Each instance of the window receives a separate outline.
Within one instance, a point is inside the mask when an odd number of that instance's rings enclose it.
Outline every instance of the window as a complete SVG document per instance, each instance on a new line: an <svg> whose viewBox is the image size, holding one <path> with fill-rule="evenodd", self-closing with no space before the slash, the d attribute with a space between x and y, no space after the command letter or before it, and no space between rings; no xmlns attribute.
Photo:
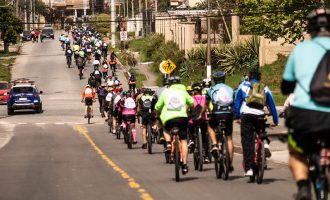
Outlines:
<svg viewBox="0 0 330 200"><path fill-rule="evenodd" d="M33 87L14 87L13 90L14 93L33 93Z"/></svg>

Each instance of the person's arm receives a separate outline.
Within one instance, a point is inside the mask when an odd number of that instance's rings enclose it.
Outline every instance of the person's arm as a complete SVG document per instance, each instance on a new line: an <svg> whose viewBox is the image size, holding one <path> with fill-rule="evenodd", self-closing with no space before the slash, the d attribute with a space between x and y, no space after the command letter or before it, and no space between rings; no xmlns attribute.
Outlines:
<svg viewBox="0 0 330 200"><path fill-rule="evenodd" d="M235 118L239 118L240 116L240 112L241 106L244 100L243 97L243 92L241 88L242 87L239 87L234 100L234 110Z"/></svg>
<svg viewBox="0 0 330 200"><path fill-rule="evenodd" d="M165 93L167 92L163 92L161 96L159 98L155 106L155 110L159 113L160 113L165 103L164 104L165 100L165 96L166 94Z"/></svg>
<svg viewBox="0 0 330 200"><path fill-rule="evenodd" d="M267 86L265 89L266 94L266 98L267 104L271 112L273 119L274 124L277 125L278 125L279 121L278 114L276 109L276 105L273 97L271 92Z"/></svg>
<svg viewBox="0 0 330 200"><path fill-rule="evenodd" d="M294 50L289 57L284 71L283 78L281 85L281 90L284 95L289 95L287 94L293 93L296 85L296 80L294 70L294 64L295 66L294 59Z"/></svg>

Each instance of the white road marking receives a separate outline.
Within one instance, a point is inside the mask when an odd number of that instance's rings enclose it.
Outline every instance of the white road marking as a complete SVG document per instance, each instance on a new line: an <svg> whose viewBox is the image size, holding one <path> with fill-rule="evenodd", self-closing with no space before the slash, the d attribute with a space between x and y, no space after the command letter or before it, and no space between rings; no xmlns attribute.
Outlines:
<svg viewBox="0 0 330 200"><path fill-rule="evenodd" d="M57 125L64 125L66 123L54 123Z"/></svg>

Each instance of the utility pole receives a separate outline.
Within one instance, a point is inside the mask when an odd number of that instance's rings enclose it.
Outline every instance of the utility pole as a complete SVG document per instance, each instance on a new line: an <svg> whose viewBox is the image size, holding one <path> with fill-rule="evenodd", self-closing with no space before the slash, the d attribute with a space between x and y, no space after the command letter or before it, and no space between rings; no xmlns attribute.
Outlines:
<svg viewBox="0 0 330 200"><path fill-rule="evenodd" d="M111 0L111 44L112 48L115 48L115 31L116 27L115 20L116 16L115 18L116 13L115 0Z"/></svg>
<svg viewBox="0 0 330 200"><path fill-rule="evenodd" d="M148 0L145 0L145 20L144 24L145 28L144 26L145 30L145 37L148 33L148 23L149 25L148 20Z"/></svg>
<svg viewBox="0 0 330 200"><path fill-rule="evenodd" d="M127 5L126 11L127 9L127 20L129 17L129 0L127 0L126 7Z"/></svg>
<svg viewBox="0 0 330 200"><path fill-rule="evenodd" d="M134 0L131 0L132 10L132 17L133 19L135 14L134 11Z"/></svg>
<svg viewBox="0 0 330 200"><path fill-rule="evenodd" d="M92 0L92 5L91 3L92 9L92 16L94 16L94 0Z"/></svg>
<svg viewBox="0 0 330 200"><path fill-rule="evenodd" d="M155 12L158 12L158 0L155 0Z"/></svg>
<svg viewBox="0 0 330 200"><path fill-rule="evenodd" d="M32 6L33 4L32 9L32 18L33 30L35 27L35 0L32 0Z"/></svg>
<svg viewBox="0 0 330 200"><path fill-rule="evenodd" d="M211 40L210 35L211 29L210 12L210 8L211 8L210 4L211 0L208 0L208 4L207 21L207 77L208 79L211 78Z"/></svg>
<svg viewBox="0 0 330 200"><path fill-rule="evenodd" d="M28 26L27 21L27 4L26 0L24 2L24 18L25 26L25 30L28 30L27 24Z"/></svg>

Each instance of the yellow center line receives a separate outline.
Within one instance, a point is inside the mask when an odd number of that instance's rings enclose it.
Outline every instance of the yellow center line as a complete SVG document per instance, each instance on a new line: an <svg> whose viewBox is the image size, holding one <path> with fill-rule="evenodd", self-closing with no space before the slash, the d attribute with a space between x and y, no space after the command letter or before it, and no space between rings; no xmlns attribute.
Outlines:
<svg viewBox="0 0 330 200"><path fill-rule="evenodd" d="M75 129L84 136L93 148L102 159L116 172L121 175L122 178L127 181L128 184L130 188L134 189L139 194L141 199L146 200L153 200L153 199L149 193L138 183L126 172L122 169L115 163L105 154L103 152L95 143L91 138L87 132L83 127L79 125L75 125Z"/></svg>

